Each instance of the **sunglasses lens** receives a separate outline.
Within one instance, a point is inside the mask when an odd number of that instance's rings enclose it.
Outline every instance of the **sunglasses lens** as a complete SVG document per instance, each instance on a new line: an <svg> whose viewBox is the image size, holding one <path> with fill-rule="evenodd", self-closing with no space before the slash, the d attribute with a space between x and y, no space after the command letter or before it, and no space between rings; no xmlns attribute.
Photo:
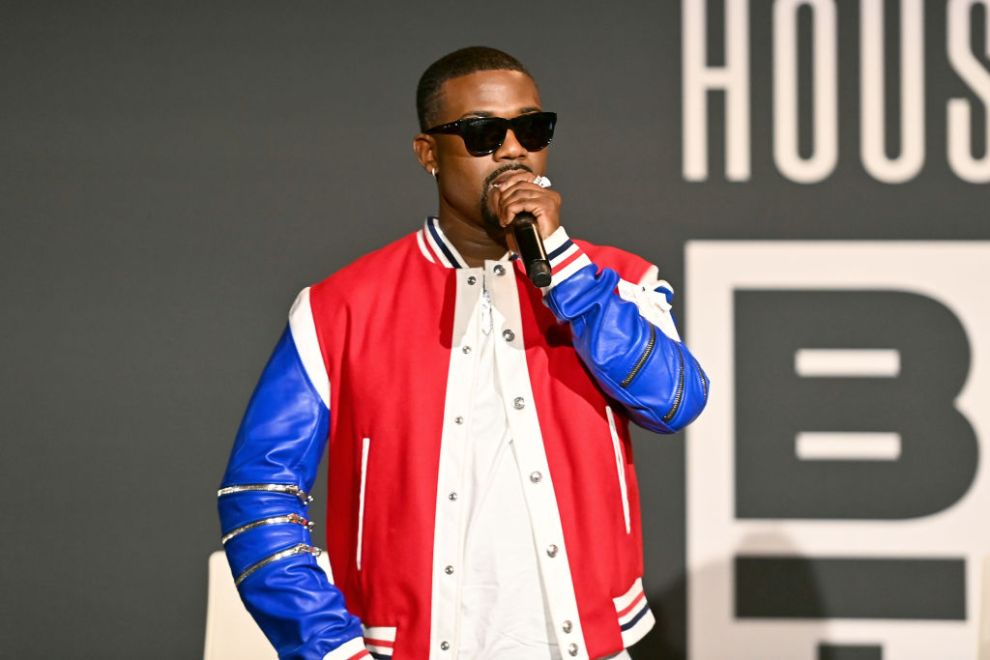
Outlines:
<svg viewBox="0 0 990 660"><path fill-rule="evenodd" d="M520 143L529 151L538 151L548 146L552 139L554 130L556 116L552 113L534 113L520 116L513 120L513 130Z"/></svg>
<svg viewBox="0 0 990 660"><path fill-rule="evenodd" d="M464 123L462 130L462 135L466 149L473 155L477 156L486 155L492 153L500 147L505 138L508 121L498 118L480 118Z"/></svg>
<svg viewBox="0 0 990 660"><path fill-rule="evenodd" d="M542 112L521 115L511 120L497 117L474 118L431 129L427 132L438 132L455 133L460 135L468 152L475 156L482 156L490 154L500 148L505 139L507 130L511 127L519 143L530 152L538 151L548 146L552 140L556 121L556 114L551 112Z"/></svg>

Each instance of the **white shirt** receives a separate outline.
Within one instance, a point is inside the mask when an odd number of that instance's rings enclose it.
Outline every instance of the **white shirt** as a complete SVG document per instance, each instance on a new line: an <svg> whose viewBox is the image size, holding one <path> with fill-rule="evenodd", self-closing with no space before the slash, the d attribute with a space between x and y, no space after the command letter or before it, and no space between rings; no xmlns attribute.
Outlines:
<svg viewBox="0 0 990 660"><path fill-rule="evenodd" d="M512 373L520 368L519 305L514 278L506 276L516 267L506 256L497 262L487 260L483 267L463 268L458 280L480 292L467 307L455 312L456 367L451 367L451 377L463 376L453 390L448 388L447 415L460 432L451 434L446 464L441 451L440 504L453 513L438 521L435 557L435 643L452 651L451 660L558 660L562 657L553 628L547 585L558 581L557 607L568 606L561 598L559 577L540 574L549 556L567 562L563 546L546 544L563 541L543 510L531 512L524 491L524 479L542 482L531 448L518 447L513 441L508 415L516 414L516 426L526 402L520 391L504 393L499 383L513 383ZM574 614L561 621L574 636L568 642L580 640L579 625ZM542 530L547 558L538 552L536 520L550 525ZM520 469L524 461L526 451L530 452L528 469ZM630 660L626 650L612 658Z"/></svg>
<svg viewBox="0 0 990 660"><path fill-rule="evenodd" d="M550 626L540 577L535 545L506 414L506 405L498 384L494 342L505 340L495 330L504 318L489 290L484 268L472 269L483 288L473 315L477 321L470 326L476 361L467 418L468 435L460 496L464 507L464 565L460 589L458 658L463 660L489 658L504 660L557 660L561 657Z"/></svg>

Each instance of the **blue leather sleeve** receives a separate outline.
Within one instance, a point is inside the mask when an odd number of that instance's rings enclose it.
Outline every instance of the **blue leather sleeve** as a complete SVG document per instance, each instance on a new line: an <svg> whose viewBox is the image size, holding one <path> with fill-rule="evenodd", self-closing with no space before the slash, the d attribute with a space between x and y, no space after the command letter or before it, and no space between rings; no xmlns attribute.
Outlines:
<svg viewBox="0 0 990 660"><path fill-rule="evenodd" d="M575 348L606 393L624 406L631 419L641 426L659 433L672 433L681 429L697 417L705 406L710 382L695 358L681 342L671 338L641 315L636 304L623 299L615 292L620 277L615 271L605 268L600 273L593 264L582 268L554 286L546 295L545 302L559 320L570 322Z"/></svg>
<svg viewBox="0 0 990 660"><path fill-rule="evenodd" d="M294 493L241 489L246 486L293 486L307 493L312 489L328 432L329 411L309 379L293 339L291 329L287 326L266 365L243 417L221 485L218 503L222 535L247 527L226 542L225 551L235 579L274 554L302 544L312 545L307 526L288 522L250 526L257 521L293 514L306 517L306 503ZM360 620L347 612L342 594L331 582L312 554L305 553L274 560L244 577L237 588L247 608L283 659L321 658L348 641L362 635Z"/></svg>

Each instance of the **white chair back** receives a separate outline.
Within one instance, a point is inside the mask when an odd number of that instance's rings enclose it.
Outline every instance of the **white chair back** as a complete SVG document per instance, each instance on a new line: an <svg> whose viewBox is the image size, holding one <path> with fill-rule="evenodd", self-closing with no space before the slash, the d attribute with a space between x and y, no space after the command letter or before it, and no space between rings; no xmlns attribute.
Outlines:
<svg viewBox="0 0 990 660"><path fill-rule="evenodd" d="M210 554L208 569L208 600L203 660L277 660L276 652L248 612L239 597L223 550ZM326 552L318 556L318 563L330 577L331 573Z"/></svg>

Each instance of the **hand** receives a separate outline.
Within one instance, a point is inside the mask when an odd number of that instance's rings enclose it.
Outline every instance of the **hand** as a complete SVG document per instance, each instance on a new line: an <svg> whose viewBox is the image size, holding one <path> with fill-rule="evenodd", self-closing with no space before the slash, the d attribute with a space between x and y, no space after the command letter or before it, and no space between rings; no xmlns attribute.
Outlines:
<svg viewBox="0 0 990 660"><path fill-rule="evenodd" d="M535 217L541 237L545 239L553 233L560 225L561 195L550 188L543 188L532 182L536 176L527 170L516 170L499 178L492 188L489 198L492 208L502 227L507 228L519 212L529 212ZM513 250L517 250L512 235L509 231L507 237Z"/></svg>

